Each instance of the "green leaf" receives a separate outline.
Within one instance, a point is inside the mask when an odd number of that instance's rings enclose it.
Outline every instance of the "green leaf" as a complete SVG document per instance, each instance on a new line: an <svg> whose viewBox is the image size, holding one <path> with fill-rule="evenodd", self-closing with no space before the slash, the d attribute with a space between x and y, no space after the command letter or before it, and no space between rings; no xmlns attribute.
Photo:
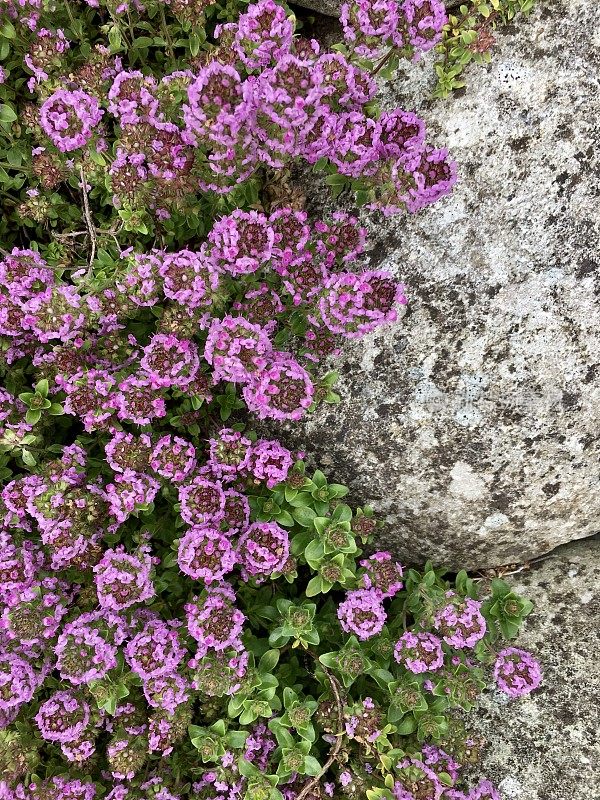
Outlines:
<svg viewBox="0 0 600 800"><path fill-rule="evenodd" d="M399 723L397 727L397 731L398 735L408 735L414 732L417 726L416 722L412 716L407 716L403 721Z"/></svg>
<svg viewBox="0 0 600 800"><path fill-rule="evenodd" d="M49 390L49 384L48 380L44 378L39 381L36 385L35 388L36 393L40 395L45 398L47 397Z"/></svg>
<svg viewBox="0 0 600 800"><path fill-rule="evenodd" d="M112 53L119 51L122 46L122 41L120 29L117 25L113 25L110 29L108 34L108 38Z"/></svg>
<svg viewBox="0 0 600 800"><path fill-rule="evenodd" d="M218 736L221 737L225 736L226 732L226 722L222 719L220 719L214 723L210 726L209 730L213 732Z"/></svg>
<svg viewBox="0 0 600 800"><path fill-rule="evenodd" d="M17 120L17 115L13 108L6 104L0 104L0 120L3 122L11 123Z"/></svg>
<svg viewBox="0 0 600 800"><path fill-rule="evenodd" d="M21 454L22 459L24 463L28 466L32 467L36 465L36 460L32 454L29 450L23 450Z"/></svg>
<svg viewBox="0 0 600 800"><path fill-rule="evenodd" d="M136 37L133 39L132 46L133 49L140 49L150 47L153 43L153 39L150 37L142 36L140 37Z"/></svg>
<svg viewBox="0 0 600 800"><path fill-rule="evenodd" d="M16 32L15 28L10 21L5 21L0 28L0 36L1 36L7 39L14 39L16 36Z"/></svg>
<svg viewBox="0 0 600 800"><path fill-rule="evenodd" d="M321 770L321 766L318 760L314 756L307 755L306 757L305 755L304 774L313 777L318 776Z"/></svg>
<svg viewBox="0 0 600 800"><path fill-rule="evenodd" d="M323 588L323 580L321 576L317 575L312 578L307 585L305 592L307 597L312 597L316 596L322 592Z"/></svg>
<svg viewBox="0 0 600 800"><path fill-rule="evenodd" d="M317 562L322 559L325 553L324 546L320 541L316 540L312 540L308 545L304 551L304 555L307 561L312 562Z"/></svg>
<svg viewBox="0 0 600 800"><path fill-rule="evenodd" d="M27 424L31 425L35 425L40 420L41 416L41 411L33 409L28 409L25 416L25 420Z"/></svg>
<svg viewBox="0 0 600 800"><path fill-rule="evenodd" d="M295 508L292 512L292 515L297 522L302 526L307 528L312 526L313 521L317 516L315 512L312 508L306 507Z"/></svg>
<svg viewBox="0 0 600 800"><path fill-rule="evenodd" d="M268 674L272 673L279 661L280 653L278 649L272 649L265 652L261 658L258 665L258 672Z"/></svg>
<svg viewBox="0 0 600 800"><path fill-rule="evenodd" d="M230 748L236 749L240 749L245 746L245 743L249 733L248 731L238 730L230 730L227 734L225 738L227 743Z"/></svg>
<svg viewBox="0 0 600 800"><path fill-rule="evenodd" d="M337 668L338 662L337 652L329 652L319 656L319 660L323 665L329 669L333 669Z"/></svg>

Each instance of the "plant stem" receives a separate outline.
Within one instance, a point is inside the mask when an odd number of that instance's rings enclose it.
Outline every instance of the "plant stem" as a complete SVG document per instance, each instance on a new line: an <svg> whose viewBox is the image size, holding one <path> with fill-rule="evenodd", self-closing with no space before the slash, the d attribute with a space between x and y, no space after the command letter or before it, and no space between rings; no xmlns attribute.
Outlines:
<svg viewBox="0 0 600 800"><path fill-rule="evenodd" d="M27 168L19 166L12 165L7 162L0 162L0 167L13 170L15 171L22 172L26 174L30 174L30 172Z"/></svg>
<svg viewBox="0 0 600 800"><path fill-rule="evenodd" d="M392 47L377 65L371 74L374 76L378 73L387 62L393 53L395 49Z"/></svg>
<svg viewBox="0 0 600 800"><path fill-rule="evenodd" d="M71 27L74 33L76 32L76 22L71 9L70 4L71 0L65 0L64 4L70 21Z"/></svg>
<svg viewBox="0 0 600 800"><path fill-rule="evenodd" d="M343 724L343 713L344 705L341 697L339 684L336 678L319 661L319 666L324 672L330 684L332 692L334 696L336 708L337 731L335 737L335 742L332 747L328 758L317 775L312 778L305 785L298 795L296 800L303 800L308 796L312 789L319 785L322 778L336 759L342 746ZM305 651L318 661L318 657L311 650Z"/></svg>
<svg viewBox="0 0 600 800"><path fill-rule="evenodd" d="M84 216L91 243L91 251L88 266L88 278L91 274L92 268L95 257L97 244L96 230L92 220L87 191L87 182L83 166L81 166L80 169L81 185L83 197Z"/></svg>
<svg viewBox="0 0 600 800"><path fill-rule="evenodd" d="M175 59L172 39L168 27L164 10L164 7L162 3L159 3L160 17L161 21L161 25L165 38L167 42L167 51L171 60L174 61Z"/></svg>

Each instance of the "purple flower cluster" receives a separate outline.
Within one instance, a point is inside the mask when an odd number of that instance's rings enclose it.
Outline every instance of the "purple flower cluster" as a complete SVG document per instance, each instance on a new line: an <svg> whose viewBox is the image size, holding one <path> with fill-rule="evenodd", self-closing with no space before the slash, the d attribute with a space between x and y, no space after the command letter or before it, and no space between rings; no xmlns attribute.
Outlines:
<svg viewBox="0 0 600 800"><path fill-rule="evenodd" d="M510 646L499 653L494 668L494 677L499 689L510 697L516 698L528 694L538 687L542 680L542 674L540 666L536 659L529 652Z"/></svg>
<svg viewBox="0 0 600 800"><path fill-rule="evenodd" d="M401 775L404 770L405 776L395 782L392 790L395 800L418 800L423 797L429 800L440 800L444 791L444 787L435 771L423 761L416 757L412 757L403 760L397 766L397 770Z"/></svg>
<svg viewBox="0 0 600 800"><path fill-rule="evenodd" d="M444 655L440 640L434 635L428 632L418 632L406 631L397 642L394 649L394 659L408 670L416 674L438 670L444 665Z"/></svg>
<svg viewBox="0 0 600 800"><path fill-rule="evenodd" d="M52 696L41 705L35 720L42 736L46 741L66 743L72 743L79 740L90 722L90 707L84 700L71 690L55 692Z"/></svg>
<svg viewBox="0 0 600 800"><path fill-rule="evenodd" d="M195 70L177 70L160 78L125 68L120 57L107 57L95 68L100 80L90 81L89 69L50 80L42 65L47 66L48 56L38 64L29 57L28 68L34 72L31 85L43 94L47 84L59 87L41 104L40 128L59 152L70 152L94 144L98 152L109 149L98 123L110 120L116 128L115 156L108 170L116 207L151 209L161 221L181 206L181 198L202 191L228 193L262 167L280 169L299 158L313 164L326 158L344 177L363 180L372 206L390 213L402 208L414 212L452 190L456 172L445 151L426 148L423 122L400 111L375 117L368 106L378 90L373 76L341 53L322 52L317 42L294 37L295 20L274 0L257 0L234 23L216 25L217 46ZM442 0L407 0L401 5L393 0L361 0L343 5L342 14L345 36L357 55L375 55L387 41L408 56L430 49L439 39L446 18ZM273 236L264 230L258 212L237 211L214 230L214 243L232 274L248 275L270 258ZM187 294L199 304L211 289L200 259L184 265L189 276L198 266L197 282L174 289L181 301ZM69 45L60 30L40 40L51 58ZM416 137L407 132L416 127ZM51 147L46 139L39 145Z"/></svg>
<svg viewBox="0 0 600 800"><path fill-rule="evenodd" d="M444 3L440 0L406 0L402 3L397 0L353 0L342 5L340 18L342 23L345 40L355 53L369 59L375 59L380 57L386 48L397 48L413 59L432 48L441 40L442 30L448 21Z"/></svg>
<svg viewBox="0 0 600 800"><path fill-rule="evenodd" d="M243 531L238 541L238 556L243 568L243 575L252 576L264 579L274 572L279 571L283 568L288 559L290 546L288 532L275 522L255 522Z"/></svg>
<svg viewBox="0 0 600 800"><path fill-rule="evenodd" d="M396 305L406 305L407 301L404 293L405 287L401 284L397 284L389 274L381 271L375 271L358 274L348 273L331 276L324 284L318 307L321 322L333 333L341 334L349 338L360 337L374 330L382 324L393 322L397 319Z"/></svg>
<svg viewBox="0 0 600 800"><path fill-rule="evenodd" d="M342 629L346 632L353 632L362 640L366 640L380 633L386 621L387 616L383 604L383 596L376 591L367 588L348 592L345 599L338 607L337 613Z"/></svg>
<svg viewBox="0 0 600 800"><path fill-rule="evenodd" d="M126 554L122 545L113 550L107 550L97 565L93 568L99 605L103 608L119 611L152 598L155 593L151 578L152 560L147 547L142 547L137 555Z"/></svg>
<svg viewBox="0 0 600 800"><path fill-rule="evenodd" d="M232 570L237 561L236 553L228 537L223 534L217 529L206 525L190 526L179 542L177 559L182 572L195 580L203 580L206 585L220 580Z"/></svg>
<svg viewBox="0 0 600 800"><path fill-rule="evenodd" d="M168 622L158 619L150 618L136 634L128 642L124 650L125 659L135 673L144 681L169 675L179 666L186 652L181 643L176 622Z"/></svg>
<svg viewBox="0 0 600 800"><path fill-rule="evenodd" d="M236 212L218 221L199 251L123 253L114 282L96 294L86 294L75 285L59 281L35 251L17 249L0 261L0 273L7 291L0 293L0 332L11 339L7 355L9 364L33 350L33 363L45 369L53 392L64 392L64 412L81 419L86 431L105 430L118 437L111 446L126 451L130 467L118 469L109 501L119 522L153 500L155 485L131 474L144 472L148 463L159 476L183 480L195 467L194 448L182 438L166 436L156 443L144 469L133 467L133 454L121 429L123 423L146 425L165 417L170 397L179 393L210 400L210 385L228 382L239 385L247 407L260 419L297 420L313 405L317 393L308 367L334 351L337 337L356 338L397 319L397 307L406 303L404 288L388 272L348 270L365 249L365 235L354 217L335 213L331 221L308 225L304 215L287 208L269 215ZM31 430L14 414L13 399L6 393L0 397L0 424L16 444ZM150 335L140 340L126 329L132 319L157 305L164 309ZM292 314L303 316L306 322L293 341L295 353L275 348ZM236 315L222 311L225 297L236 310ZM262 288L249 290L260 274ZM120 501L128 493L130 502Z"/></svg>
<svg viewBox="0 0 600 800"><path fill-rule="evenodd" d="M450 602L436 613L434 623L435 628L441 635L444 641L449 645L458 649L473 648L482 639L486 632L486 622L480 610L481 603L468 597L462 600L450 591L446 596Z"/></svg>
<svg viewBox="0 0 600 800"><path fill-rule="evenodd" d="M390 553L385 551L378 551L368 558L361 560L360 565L364 571L360 579L362 586L365 590L371 590L379 593L382 598L392 598L402 589L403 583L401 579L403 575L403 569L400 563L395 561Z"/></svg>
<svg viewBox="0 0 600 800"><path fill-rule="evenodd" d="M68 152L82 148L90 141L104 113L100 107L98 99L80 90L71 91L60 89L52 94L43 104L40 110L40 123L42 128L57 148L62 152Z"/></svg>
<svg viewBox="0 0 600 800"><path fill-rule="evenodd" d="M190 634L198 643L198 654L205 654L210 649L221 651L232 649L242 651L242 644L239 638L242 632L245 616L240 610L235 607L236 597L234 592L228 584L223 583L207 590L202 597L194 597L191 603L185 605L187 627Z"/></svg>

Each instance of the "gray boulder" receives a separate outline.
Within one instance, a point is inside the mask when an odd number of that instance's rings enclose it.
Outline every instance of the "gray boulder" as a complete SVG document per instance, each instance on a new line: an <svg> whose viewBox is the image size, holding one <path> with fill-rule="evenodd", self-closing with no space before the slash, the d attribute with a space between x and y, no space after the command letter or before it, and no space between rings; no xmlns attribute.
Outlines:
<svg viewBox="0 0 600 800"><path fill-rule="evenodd" d="M418 63L383 87L384 104L416 110L427 120L432 141L448 146L459 164L460 180L453 195L417 215L386 219L363 216L375 245L371 255L372 266L389 269L407 283L410 303L403 321L347 346L339 364L341 405L321 408L290 432L290 440L314 454L315 461L337 481L348 482L357 501L371 502L386 522L380 541L409 562L431 558L455 567L478 568L529 560L567 541L589 536L600 528L599 431L600 402L599 213L600 138L599 7L593 0L564 1L538 11L499 39L490 67L470 67L466 92L445 102L425 101L435 84L429 62ZM315 213L328 207L328 190L312 176L307 189Z"/></svg>
<svg viewBox="0 0 600 800"><path fill-rule="evenodd" d="M340 9L342 4L342 0L301 0L298 2L293 3L310 11L315 11L322 15L334 17L339 17Z"/></svg>
<svg viewBox="0 0 600 800"><path fill-rule="evenodd" d="M598 695L600 691L600 665L597 655L600 639L600 539L566 545L531 570L506 579L536 604L516 645L534 653L540 660L544 675L542 686L528 697L514 702L497 692L486 697L483 707L471 714L478 734L488 741L482 765L476 770L499 785L504 800L593 800L600 797L600 744L598 740Z"/></svg>

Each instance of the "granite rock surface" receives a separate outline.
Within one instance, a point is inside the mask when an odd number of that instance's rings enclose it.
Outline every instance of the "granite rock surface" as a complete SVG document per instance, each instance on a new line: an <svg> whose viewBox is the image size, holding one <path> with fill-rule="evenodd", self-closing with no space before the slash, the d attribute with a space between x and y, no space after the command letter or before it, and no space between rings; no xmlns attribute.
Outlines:
<svg viewBox="0 0 600 800"><path fill-rule="evenodd" d="M429 558L456 567L477 568L526 561L568 541L588 536L600 529L600 246L600 70L600 7L592 0L563 0L539 5L535 13L499 35L490 66L469 68L465 92L446 101L428 101L435 82L429 61L410 66L382 88L384 106L415 110L427 120L430 139L438 146L447 145L460 166L460 182L451 196L417 215L384 219L361 215L371 234L370 266L388 269L408 284L409 304L404 320L347 346L339 364L341 405L323 407L289 432L289 441L309 451L334 480L348 483L357 502L371 502L385 522L380 542L411 563ZM304 187L315 215L331 207L327 188L313 174Z"/></svg>
<svg viewBox="0 0 600 800"><path fill-rule="evenodd" d="M597 655L600 644L600 539L568 544L528 571L506 578L517 591L529 597L536 604L516 645L532 652L540 659L544 674L542 686L528 697L513 702L498 692L486 696L482 708L473 713L476 731L488 741L481 769L476 770L490 779L500 788L503 800L596 800L600 795L600 741L598 737L598 697L600 693L600 664Z"/></svg>

